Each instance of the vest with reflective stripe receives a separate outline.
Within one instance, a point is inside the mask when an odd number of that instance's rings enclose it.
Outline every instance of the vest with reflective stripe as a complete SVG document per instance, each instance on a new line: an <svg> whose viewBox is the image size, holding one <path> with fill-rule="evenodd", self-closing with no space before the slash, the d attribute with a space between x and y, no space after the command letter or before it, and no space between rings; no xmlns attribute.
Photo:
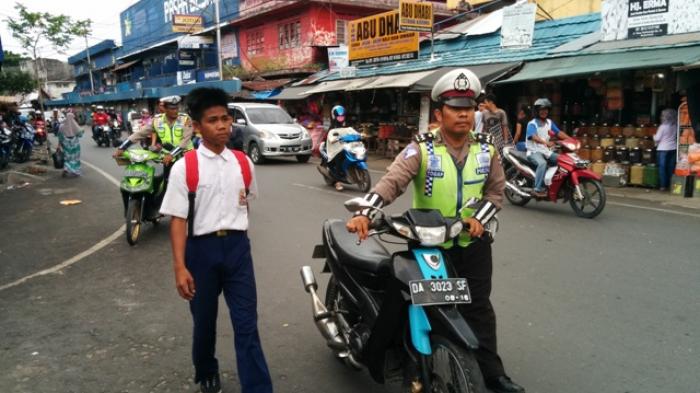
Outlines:
<svg viewBox="0 0 700 393"><path fill-rule="evenodd" d="M189 117L184 114L179 114L177 118L173 124L172 129L168 124L165 114L160 114L153 119L153 127L159 138L162 144L170 143L175 146L179 145L184 135L184 126ZM193 148L191 141L186 148L188 150Z"/></svg>
<svg viewBox="0 0 700 393"><path fill-rule="evenodd" d="M434 145L434 141L419 143L422 159L420 169L414 181L413 208L438 209L444 217L457 217L457 212L469 198L481 199L483 195L483 187L488 175L479 170L479 163L477 157L480 153L488 151L491 160L494 156L494 147L489 144L472 143L463 169L459 171L452 157L448 152L445 145ZM458 238L458 244L462 247L468 246L472 240L467 233L463 233ZM462 218L472 217L474 208L464 208L461 213ZM451 248L455 242L452 241L442 244L442 248Z"/></svg>

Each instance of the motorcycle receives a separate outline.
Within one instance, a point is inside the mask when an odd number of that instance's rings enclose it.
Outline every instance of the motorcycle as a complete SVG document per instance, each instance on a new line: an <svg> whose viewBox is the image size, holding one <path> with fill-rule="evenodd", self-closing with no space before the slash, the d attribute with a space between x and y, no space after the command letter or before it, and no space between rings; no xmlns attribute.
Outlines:
<svg viewBox="0 0 700 393"><path fill-rule="evenodd" d="M32 153L34 140L35 130L31 125L27 124L17 125L13 130L13 142L14 146L12 154L16 163L23 163L29 161Z"/></svg>
<svg viewBox="0 0 700 393"><path fill-rule="evenodd" d="M12 132L3 121L0 127L0 169L4 169L10 161L12 156L12 144L13 140L12 136Z"/></svg>
<svg viewBox="0 0 700 393"><path fill-rule="evenodd" d="M366 162L366 156L367 152L360 134L352 128L336 128L329 131L327 140L320 145L321 161L317 168L322 175L327 185L332 185L338 182L346 184L356 184L361 191L367 193L371 187L371 179Z"/></svg>
<svg viewBox="0 0 700 393"><path fill-rule="evenodd" d="M112 129L109 125L105 124L106 125L101 125L95 126L93 134L93 138L97 144L98 147L102 146L109 147L113 142L113 134Z"/></svg>
<svg viewBox="0 0 700 393"><path fill-rule="evenodd" d="M163 168L155 166L161 163L168 150L156 151L135 148L124 151L116 160L118 165L126 166L120 186L125 211L126 227L126 237L128 244L132 246L136 244L141 233L142 222L149 221L156 225L161 217L159 210L165 191L165 176Z"/></svg>
<svg viewBox="0 0 700 393"><path fill-rule="evenodd" d="M572 209L577 216L585 218L594 218L602 212L606 203L606 192L601 182L602 177L588 168L591 162L582 159L575 153L580 147L580 142L573 137L562 141L558 141L557 145L561 151L557 159L557 165L549 167L546 173L544 182L547 187L547 196L541 200L555 202L561 198L565 202L569 202ZM518 151L513 147L505 147L503 151L504 158L509 164L506 170L506 184L505 195L511 204L518 206L524 206L534 197L531 193L533 189L536 166L529 161L525 152Z"/></svg>
<svg viewBox="0 0 700 393"><path fill-rule="evenodd" d="M379 213L369 232L370 237L360 245L356 235L348 232L343 220L327 220L323 226L323 244L315 247L313 258L325 258L323 273L330 273L324 302L318 296L316 279L310 266L303 266L300 273L305 291L310 294L314 322L335 357L353 369L367 368L375 381L402 380L407 392L485 392L484 381L474 354L479 345L477 337L457 309L458 305L472 302L467 279L456 277L452 263L438 246L457 237L464 228L460 218L444 218L438 210L411 209L400 215L389 216L380 209L376 209ZM407 241L408 249L391 254L376 237L388 234ZM354 198L344 204L350 212L373 208L364 198ZM498 225L495 218L488 227L484 239L492 240Z"/></svg>
<svg viewBox="0 0 700 393"><path fill-rule="evenodd" d="M37 120L34 125L35 129L34 140L35 143L40 146L41 145L47 140L47 133L45 127L45 122L42 120Z"/></svg>

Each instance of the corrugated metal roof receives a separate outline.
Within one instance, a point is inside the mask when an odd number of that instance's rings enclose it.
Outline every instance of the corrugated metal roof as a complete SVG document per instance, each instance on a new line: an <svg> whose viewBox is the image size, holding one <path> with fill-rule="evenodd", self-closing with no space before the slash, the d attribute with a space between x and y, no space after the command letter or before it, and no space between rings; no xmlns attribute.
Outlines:
<svg viewBox="0 0 700 393"><path fill-rule="evenodd" d="M501 49L500 44L500 33L468 37L462 37L450 40L436 41L434 49L436 56L435 61L429 61L430 55L430 43L426 42L421 45L421 52L418 60L404 62L371 67L361 67L357 69L356 78L421 71L446 67L471 66L477 65L537 60L551 57L550 51L570 41L599 30L601 21L599 12L580 16L549 21L536 22L533 43L530 48L520 49ZM326 81L341 79L338 73L333 73L322 80Z"/></svg>

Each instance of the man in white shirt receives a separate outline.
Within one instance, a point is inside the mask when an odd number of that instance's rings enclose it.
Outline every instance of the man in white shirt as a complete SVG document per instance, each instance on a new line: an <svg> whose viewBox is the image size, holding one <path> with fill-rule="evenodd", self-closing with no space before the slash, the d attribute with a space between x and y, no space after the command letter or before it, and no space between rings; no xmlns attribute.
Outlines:
<svg viewBox="0 0 700 393"><path fill-rule="evenodd" d="M257 189L252 163L244 156L237 156L225 147L230 135L232 119L227 110L228 95L222 89L200 88L193 91L186 97L193 126L202 136L202 143L198 149L174 164L170 176L170 183L162 204L161 213L172 217L170 230L176 286L180 296L189 301L194 323L192 356L195 369L195 383L200 383L201 393L221 392L218 360L215 356L216 324L219 293L223 291L233 325L238 374L242 393L272 393L272 384L260 341L257 324L257 304L254 272L248 235L248 201L256 197ZM195 194L190 194L188 186L196 178L198 174ZM250 183L246 185L246 173Z"/></svg>
<svg viewBox="0 0 700 393"><path fill-rule="evenodd" d="M528 160L536 166L536 176L532 195L538 198L546 198L546 194L544 185L546 171L549 165L556 165L558 154L549 149L555 145L550 139L550 133L560 139L570 138L565 132L561 131L553 121L549 117L549 112L552 106L550 100L546 98L540 98L535 101L534 106L536 117L528 123L526 135L526 144Z"/></svg>

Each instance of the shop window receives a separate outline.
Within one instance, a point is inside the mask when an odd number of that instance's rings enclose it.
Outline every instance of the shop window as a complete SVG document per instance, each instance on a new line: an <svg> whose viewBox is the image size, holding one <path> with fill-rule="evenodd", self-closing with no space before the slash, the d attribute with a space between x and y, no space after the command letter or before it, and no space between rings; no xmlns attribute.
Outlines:
<svg viewBox="0 0 700 393"><path fill-rule="evenodd" d="M299 21L279 25L279 48L282 49L295 48L300 46L301 42L301 25Z"/></svg>
<svg viewBox="0 0 700 393"><path fill-rule="evenodd" d="M344 20L336 20L336 30L337 44L339 45L343 44L347 44L347 27L348 21Z"/></svg>
<svg viewBox="0 0 700 393"><path fill-rule="evenodd" d="M247 34L247 54L250 56L261 55L264 51L264 30L258 30L256 31L252 31Z"/></svg>

